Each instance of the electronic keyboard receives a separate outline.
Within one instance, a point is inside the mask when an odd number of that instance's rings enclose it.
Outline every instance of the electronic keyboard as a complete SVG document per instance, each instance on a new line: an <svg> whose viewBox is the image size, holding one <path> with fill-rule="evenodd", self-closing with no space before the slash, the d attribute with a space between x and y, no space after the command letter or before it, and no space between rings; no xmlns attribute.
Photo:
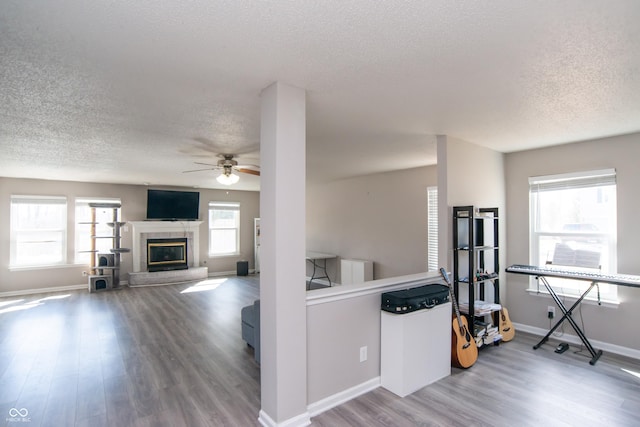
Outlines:
<svg viewBox="0 0 640 427"><path fill-rule="evenodd" d="M640 287L640 276L620 274L607 274L592 272L585 272L581 271L523 265L516 264L507 268L506 272L536 276L544 276L565 278L618 285L636 287Z"/></svg>

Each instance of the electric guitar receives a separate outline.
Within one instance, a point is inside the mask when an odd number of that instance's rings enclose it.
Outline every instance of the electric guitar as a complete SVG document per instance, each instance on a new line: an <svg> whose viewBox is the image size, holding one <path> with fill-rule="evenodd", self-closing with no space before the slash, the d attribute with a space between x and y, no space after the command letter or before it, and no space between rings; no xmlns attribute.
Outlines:
<svg viewBox="0 0 640 427"><path fill-rule="evenodd" d="M512 340L515 335L515 330L509 317L508 310L503 306L498 317L500 317L499 324L499 332L502 337L502 341L506 342Z"/></svg>
<svg viewBox="0 0 640 427"><path fill-rule="evenodd" d="M452 325L451 360L454 366L462 368L469 368L476 362L478 354L478 348L472 334L469 331L468 325L466 317L460 315L459 307L446 271L443 267L439 269L442 276L449 288L450 297L456 316L452 321Z"/></svg>

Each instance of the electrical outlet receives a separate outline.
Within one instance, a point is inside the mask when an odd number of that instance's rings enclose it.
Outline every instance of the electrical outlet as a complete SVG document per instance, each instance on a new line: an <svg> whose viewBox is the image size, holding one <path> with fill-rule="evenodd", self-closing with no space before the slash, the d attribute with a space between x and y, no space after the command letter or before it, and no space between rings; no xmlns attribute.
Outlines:
<svg viewBox="0 0 640 427"><path fill-rule="evenodd" d="M360 348L360 362L363 362L367 360L367 346L364 346Z"/></svg>
<svg viewBox="0 0 640 427"><path fill-rule="evenodd" d="M553 319L555 316L555 307L551 306L548 306L547 310L548 316L549 319Z"/></svg>

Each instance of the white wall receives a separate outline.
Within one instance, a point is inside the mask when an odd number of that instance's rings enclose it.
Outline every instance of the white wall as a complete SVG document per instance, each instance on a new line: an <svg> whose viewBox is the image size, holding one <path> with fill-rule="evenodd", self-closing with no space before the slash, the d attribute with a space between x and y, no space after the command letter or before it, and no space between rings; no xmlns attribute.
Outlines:
<svg viewBox="0 0 640 427"><path fill-rule="evenodd" d="M381 291L374 294L332 302L327 304L312 305L307 307L308 342L307 346L308 370L308 402L312 403L380 376L380 311ZM360 347L367 347L368 361L360 363L359 358Z"/></svg>
<svg viewBox="0 0 640 427"><path fill-rule="evenodd" d="M446 187L446 195L439 195L439 204L442 205L443 197L446 197L446 206L439 206L439 213L441 217L446 214L446 219L441 220L440 240L446 242L446 264L449 271L452 267L453 240L452 235L452 206L464 206L471 205L481 208L492 208L497 207L499 211L499 247L505 248L506 236L505 237L506 223L509 219L508 211L505 207L505 201L504 154L449 136L438 138L438 159L439 177ZM500 292L502 302L508 292L504 284L505 274L500 272ZM499 264L504 267L506 258L506 250L501 250ZM444 262L442 253L439 259ZM486 289L490 296L492 290Z"/></svg>
<svg viewBox="0 0 640 427"><path fill-rule="evenodd" d="M342 180L322 185L307 186L307 250L337 254L341 258L353 258L374 261L374 278L378 279L427 271L427 187L437 185L437 166L430 166L400 171L383 173ZM328 265L330 277L340 279L339 263L329 261Z"/></svg>
<svg viewBox="0 0 640 427"><path fill-rule="evenodd" d="M507 266L513 264L527 264L529 260L529 246L528 177L609 168L615 168L617 173L618 229L618 273L640 275L640 263L638 257L638 244L640 240L640 224L639 220L640 202L637 191L640 184L640 133L508 154L505 163L509 220L507 232ZM616 308L583 304L582 310L587 338L596 340L640 351L640 336L637 332L637 326L640 322L640 289L618 286L620 305ZM525 290L529 284L527 276L507 275L508 288L507 303L512 321L544 329L550 328L546 315L547 305L554 305L551 299L529 295ZM564 333L573 333L572 328L567 325ZM579 320L579 312L574 314Z"/></svg>
<svg viewBox="0 0 640 427"><path fill-rule="evenodd" d="M122 210L121 220L126 221L137 221L144 220L146 216L146 199L147 187L141 186L24 179L4 178L0 177L0 293L39 289L45 290L53 288L85 284L88 280L81 275L89 266L81 265L69 265L64 267L15 270L9 270L10 220L10 195L47 195L66 196L68 207L68 229L67 256L68 262L72 264L75 247L74 237L75 217L74 201L78 197L90 197L121 198ZM208 267L210 273L232 271L236 271L236 262L241 259L249 261L251 269L253 265L253 218L259 216L259 193L255 192L200 189L200 219L204 221L200 228L200 254L201 264ZM241 255L236 257L208 258L208 201L236 201L241 203ZM127 280L127 275L132 269L131 254L123 254L121 280ZM131 227L122 232L122 247L131 247ZM176 187L152 187L156 188L180 190ZM195 191L190 188L184 188L185 191Z"/></svg>

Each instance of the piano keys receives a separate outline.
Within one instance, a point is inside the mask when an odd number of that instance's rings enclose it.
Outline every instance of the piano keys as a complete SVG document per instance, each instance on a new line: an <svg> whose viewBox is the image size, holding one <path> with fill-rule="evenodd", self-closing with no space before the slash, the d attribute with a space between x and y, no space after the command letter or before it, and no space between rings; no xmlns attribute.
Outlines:
<svg viewBox="0 0 640 427"><path fill-rule="evenodd" d="M515 264L507 268L506 271L512 273L536 276L558 277L563 278L587 281L601 283L607 283L616 285L636 287L640 287L640 276L621 274L606 274L594 272L587 272L575 270L570 270L562 268L553 268L524 265Z"/></svg>

